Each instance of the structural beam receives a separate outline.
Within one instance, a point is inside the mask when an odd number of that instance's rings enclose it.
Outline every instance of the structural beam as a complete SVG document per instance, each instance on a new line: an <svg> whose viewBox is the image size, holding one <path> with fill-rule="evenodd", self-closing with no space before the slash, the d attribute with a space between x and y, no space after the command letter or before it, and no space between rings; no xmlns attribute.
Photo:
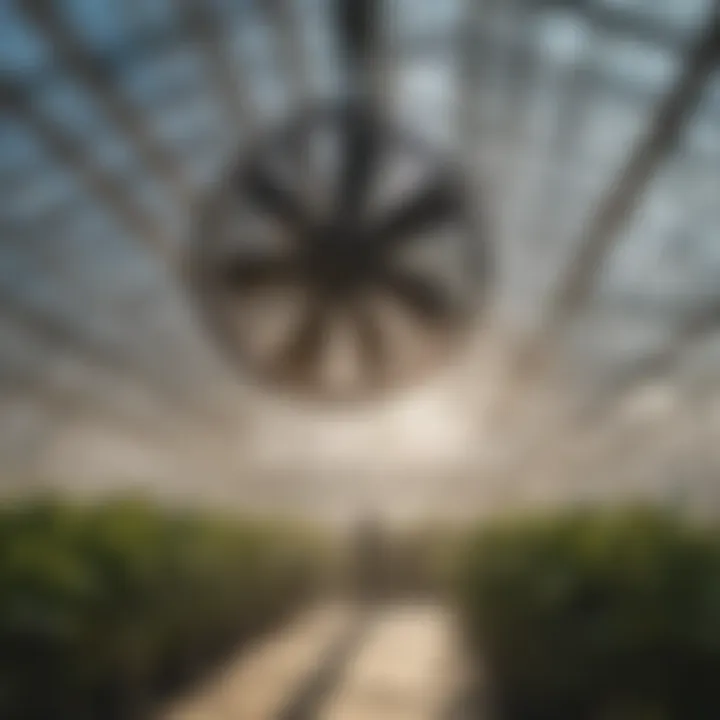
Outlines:
<svg viewBox="0 0 720 720"><path fill-rule="evenodd" d="M88 193L105 205L134 239L148 246L167 260L172 253L167 241L156 222L130 200L125 189L117 178L101 167L93 156L92 149L84 145L65 131L47 115L36 108L27 90L16 84L5 82L0 85L0 108L9 113L38 136L51 155L55 157L78 177Z"/></svg>
<svg viewBox="0 0 720 720"><path fill-rule="evenodd" d="M49 42L59 61L70 73L74 80L80 82L109 118L137 150L143 161L154 175L158 176L171 190L180 205L187 205L193 196L186 173L177 156L163 147L161 142L152 134L141 112L124 97L117 87L117 76L107 63L84 48L82 40L70 25L61 4L51 0L28 0L21 5L26 15Z"/></svg>
<svg viewBox="0 0 720 720"><path fill-rule="evenodd" d="M595 282L610 252L614 247L622 229L626 226L658 168L674 149L681 134L700 103L709 78L720 62L720 3L716 3L716 8L711 21L696 46L690 51L684 69L669 92L659 105L647 132L643 135L617 179L612 182L582 234L565 276L561 280L550 310L549 329L563 325L584 308L594 288Z"/></svg>
<svg viewBox="0 0 720 720"><path fill-rule="evenodd" d="M603 392L602 407L616 398L631 390L643 381L665 377L674 372L686 356L689 350L700 345L720 331L720 303L715 301L699 311L692 313L677 329L671 342L657 351L650 353L624 369L612 380L609 387Z"/></svg>
<svg viewBox="0 0 720 720"><path fill-rule="evenodd" d="M653 119L618 176L610 185L584 229L567 269L552 297L547 317L541 329L512 350L501 386L491 411L494 418L504 424L509 417L516 418L520 408L532 403L534 389L547 370L561 333L585 307L593 292L596 280L610 252L614 248L622 229L626 226L657 170L670 154L701 100L709 78L720 62L720 0L716 0L710 21L695 45L688 53L684 69L656 110Z"/></svg>
<svg viewBox="0 0 720 720"><path fill-rule="evenodd" d="M23 333L28 333L57 348L81 359L100 369L127 380L143 389L167 407L177 412L189 413L193 416L201 416L209 414L207 406L198 402L196 397L188 393L186 388L161 376L154 377L123 349L109 344L94 337L88 332L60 318L50 310L24 299L0 285L0 317L8 320Z"/></svg>
<svg viewBox="0 0 720 720"><path fill-rule="evenodd" d="M539 468L551 458L564 450L568 445L589 440L594 434L601 433L611 425L615 409L642 384L671 377L690 349L697 346L720 331L720 303L715 302L688 317L678 328L672 341L658 351L651 353L632 364L614 378L599 394L598 400L572 413L558 424L550 427L536 428L537 434L522 447L512 468L512 473L516 474L528 468Z"/></svg>
<svg viewBox="0 0 720 720"><path fill-rule="evenodd" d="M488 42L487 24L497 14L497 0L464 0L458 32L458 52L457 65L458 69L457 114L458 155L462 158L470 155L467 162L468 170L474 173L477 166L476 150L483 141L483 128L480 121L482 91L487 87L492 71L493 49Z"/></svg>
<svg viewBox="0 0 720 720"><path fill-rule="evenodd" d="M591 0L515 0L517 8L520 12L527 14L541 14L545 12L561 10L586 18L597 31L605 35L632 40L672 51L681 51L692 39L692 34L678 28L671 22L666 22L649 13L629 10L621 11L609 7L605 4ZM396 47L395 52L404 54L417 55L437 54L451 48L454 36L433 30L417 34L407 40L405 44ZM484 26L483 33L485 41L489 41L494 45L505 45L505 40L494 36Z"/></svg>
<svg viewBox="0 0 720 720"><path fill-rule="evenodd" d="M147 443L151 435L157 428L157 424L142 415L120 407L95 393L76 388L68 387L54 379L50 374L27 368L9 368L4 366L2 370L1 390L3 395L10 393L17 397L26 397L47 407L50 412L56 413L62 418L80 416L92 421L102 420L110 423L124 433Z"/></svg>
<svg viewBox="0 0 720 720"><path fill-rule="evenodd" d="M297 12L297 2L293 0L262 0L258 5L267 20L274 28L277 39L278 59L288 90L288 105L292 108L296 108L307 102L312 96L307 50L303 44L301 15Z"/></svg>
<svg viewBox="0 0 720 720"><path fill-rule="evenodd" d="M181 25L186 28L198 39L203 51L203 57L209 67L207 77L214 89L214 94L225 113L228 127L234 132L240 131L245 134L252 132L259 124L258 110L251 95L251 89L246 74L238 71L238 65L231 50L228 29L206 0L177 0L181 16Z"/></svg>
<svg viewBox="0 0 720 720"><path fill-rule="evenodd" d="M595 76L594 67L597 63L596 50L598 32L587 9L593 3L583 0L577 2L580 8L578 33L580 39L571 64L565 67L553 67L550 72L554 75L556 108L553 114L554 122L551 135L543 153L544 166L536 200L537 217L532 220L534 237L542 252L546 252L547 247L558 234L562 235L567 226L568 201L575 194L573 176L582 160L580 153L587 122L602 86L601 78Z"/></svg>

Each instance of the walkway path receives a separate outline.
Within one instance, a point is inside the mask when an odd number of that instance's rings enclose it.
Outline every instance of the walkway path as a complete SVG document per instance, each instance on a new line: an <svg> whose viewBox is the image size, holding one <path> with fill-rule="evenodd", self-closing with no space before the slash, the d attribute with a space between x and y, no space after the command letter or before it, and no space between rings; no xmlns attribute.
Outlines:
<svg viewBox="0 0 720 720"><path fill-rule="evenodd" d="M192 697L181 700L159 720L440 720L447 717L447 710L457 694L461 668L452 615L441 606L411 603L382 608L365 620L343 605L316 609L273 637L248 650L219 677Z"/></svg>
<svg viewBox="0 0 720 720"><path fill-rule="evenodd" d="M352 623L351 610L343 606L330 606L314 609L298 619L288 628L247 649L216 678L190 697L181 699L162 716L159 720L275 720L283 717L283 711L312 679L312 675L322 664L348 631Z"/></svg>
<svg viewBox="0 0 720 720"><path fill-rule="evenodd" d="M437 720L443 716L457 688L457 661L452 619L447 611L438 606L404 605L386 609L380 613L375 622L369 629L364 642L353 661L349 663L345 677L332 694L319 716L319 720Z"/></svg>

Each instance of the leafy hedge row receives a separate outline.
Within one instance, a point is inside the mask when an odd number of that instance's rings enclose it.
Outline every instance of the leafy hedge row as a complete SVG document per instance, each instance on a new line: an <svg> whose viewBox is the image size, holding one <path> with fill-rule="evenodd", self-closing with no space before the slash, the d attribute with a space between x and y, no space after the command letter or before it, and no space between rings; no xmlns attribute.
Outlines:
<svg viewBox="0 0 720 720"><path fill-rule="evenodd" d="M308 597L319 569L319 544L303 529L248 520L240 521L194 514L170 513L143 501L123 500L85 509L48 500L0 509L0 718L86 718L141 717L150 700L163 690L196 674L234 644L267 626Z"/></svg>
<svg viewBox="0 0 720 720"><path fill-rule="evenodd" d="M634 508L614 511L570 512L551 517L500 523L476 530L464 558L460 593L469 635L487 671L500 717L556 720L594 718L711 720L720 716L720 538L716 532L660 510Z"/></svg>

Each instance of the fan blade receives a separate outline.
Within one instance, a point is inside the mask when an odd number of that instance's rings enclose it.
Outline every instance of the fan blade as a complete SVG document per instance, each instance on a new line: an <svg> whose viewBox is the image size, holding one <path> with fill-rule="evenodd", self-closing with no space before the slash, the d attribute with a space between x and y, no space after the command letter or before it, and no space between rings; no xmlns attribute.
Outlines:
<svg viewBox="0 0 720 720"><path fill-rule="evenodd" d="M343 142L341 152L341 176L339 180L339 192L337 214L343 223L353 223L357 221L367 200L377 161L377 144L378 134L373 122L363 110L351 109L347 111L342 138Z"/></svg>
<svg viewBox="0 0 720 720"><path fill-rule="evenodd" d="M328 318L326 311L322 304L314 301L309 307L307 313L300 323L296 332L281 351L279 357L278 364L282 373L301 380L309 380L313 374L313 370L319 369L320 361L325 339L325 331Z"/></svg>
<svg viewBox="0 0 720 720"><path fill-rule="evenodd" d="M419 190L411 194L407 200L384 220L380 222L374 235L376 245L379 251L395 248L415 235L440 226L460 214L460 202L457 190L443 175L437 175Z"/></svg>
<svg viewBox="0 0 720 720"><path fill-rule="evenodd" d="M398 268L386 268L383 272L382 285L388 290L404 305L427 322L438 324L449 323L453 321L457 308L450 298L449 294L427 279Z"/></svg>
<svg viewBox="0 0 720 720"><path fill-rule="evenodd" d="M255 202L257 206L288 225L295 228L302 228L307 226L309 220L303 206L300 194L293 191L277 178L273 176L270 170L259 163L254 163L244 176L244 186L251 200Z"/></svg>
<svg viewBox="0 0 720 720"><path fill-rule="evenodd" d="M372 379L376 379L384 373L387 357L386 339L377 315L366 305L358 305L352 309L352 317L358 341L358 347L362 360L363 365L367 370Z"/></svg>
<svg viewBox="0 0 720 720"><path fill-rule="evenodd" d="M298 265L290 258L286 258L259 255L261 256L253 256L239 257L230 262L222 274L227 287L235 291L246 291L274 285L279 285L291 282L298 278Z"/></svg>

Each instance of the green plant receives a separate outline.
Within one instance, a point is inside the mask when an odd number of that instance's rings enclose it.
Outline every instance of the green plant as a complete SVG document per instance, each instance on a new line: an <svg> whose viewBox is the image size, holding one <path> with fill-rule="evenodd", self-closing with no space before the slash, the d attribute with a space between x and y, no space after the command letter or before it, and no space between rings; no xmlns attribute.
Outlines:
<svg viewBox="0 0 720 720"><path fill-rule="evenodd" d="M17 719L137 717L164 685L198 671L227 649L268 626L303 601L317 579L321 557L319 540L293 524L164 511L154 504L133 498L82 508L50 499L0 509L0 717Z"/></svg>
<svg viewBox="0 0 720 720"><path fill-rule="evenodd" d="M468 543L462 564L459 596L470 640L486 666L502 717L526 718L656 718L709 719L720 717L720 701L714 688L720 669L720 542L715 532L664 511L645 507L600 511L568 512L554 516L501 522L476 530Z"/></svg>

